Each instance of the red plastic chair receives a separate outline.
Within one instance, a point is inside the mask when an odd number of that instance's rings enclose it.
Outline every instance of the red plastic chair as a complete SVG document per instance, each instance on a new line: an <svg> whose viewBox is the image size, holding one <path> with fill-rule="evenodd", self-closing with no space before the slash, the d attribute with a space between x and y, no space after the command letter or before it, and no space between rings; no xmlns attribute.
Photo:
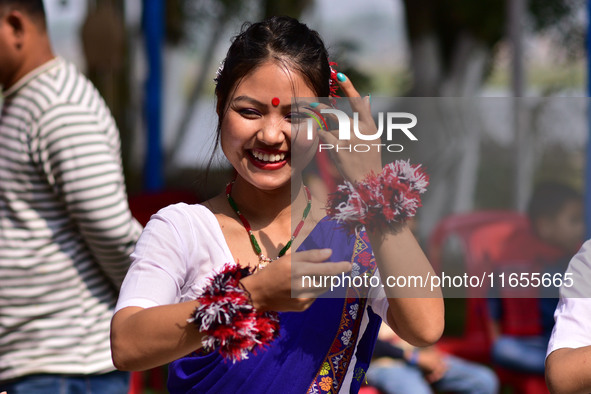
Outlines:
<svg viewBox="0 0 591 394"><path fill-rule="evenodd" d="M464 270L467 274L481 276L482 272L490 271L490 262L498 257L501 252L501 246L507 237L517 228L527 226L527 219L519 213L508 211L484 211L450 216L442 220L437 226L430 237L428 245L429 257L435 271L440 273L443 269L443 249L447 240L453 236L457 237L464 255ZM464 358L480 362L488 362L490 350L489 319L486 299L488 295L485 288L481 289L470 288L466 304L466 314L464 334L461 338L453 337L444 337L438 344L440 349Z"/></svg>
<svg viewBox="0 0 591 394"><path fill-rule="evenodd" d="M172 204L180 202L184 202L188 204L194 204L200 202L200 200L197 194L186 190L166 190L158 192L143 193L129 197L129 203L130 209L134 217L144 226L149 221L150 217L160 209Z"/></svg>
<svg viewBox="0 0 591 394"><path fill-rule="evenodd" d="M458 239L464 254L464 273L481 277L483 273L491 273L500 268L507 254L506 246L518 234L530 234L528 219L522 214L511 211L483 211L450 216L442 220L437 226L430 237L428 247L430 260L437 272L443 270L443 252L446 241L454 236ZM486 298L488 294L487 286L482 288L469 288L466 301L465 321L462 337L444 336L437 345L440 350L478 362L490 363L491 338L490 333L490 317ZM513 387L518 393L548 393L543 376L527 374L496 368L502 384ZM525 249L524 254L531 252Z"/></svg>
<svg viewBox="0 0 591 394"><path fill-rule="evenodd" d="M367 385L363 386L362 386L358 392L358 394L382 394L377 388Z"/></svg>

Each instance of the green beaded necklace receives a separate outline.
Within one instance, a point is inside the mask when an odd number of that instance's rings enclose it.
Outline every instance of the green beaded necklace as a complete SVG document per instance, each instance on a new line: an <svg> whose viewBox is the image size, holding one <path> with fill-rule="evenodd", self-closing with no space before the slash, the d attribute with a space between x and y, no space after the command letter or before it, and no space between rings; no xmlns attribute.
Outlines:
<svg viewBox="0 0 591 394"><path fill-rule="evenodd" d="M226 186L226 194L229 204L236 213L241 221L249 236L253 249L259 258L259 269L263 268L273 261L283 256L291 246L292 242L296 238L303 226L305 220L311 209L311 196L310 192L306 186L303 187L306 195L307 204L303 212L302 218L301 220L295 229L291 237L284 247L280 251L278 255L274 260L264 255L256 239L248 221L240 211L235 202L231 196L233 181Z"/></svg>

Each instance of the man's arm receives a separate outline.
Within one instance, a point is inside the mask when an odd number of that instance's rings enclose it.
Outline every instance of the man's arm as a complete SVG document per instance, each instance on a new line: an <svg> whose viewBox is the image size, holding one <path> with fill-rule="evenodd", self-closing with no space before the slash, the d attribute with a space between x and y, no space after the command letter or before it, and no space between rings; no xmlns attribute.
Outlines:
<svg viewBox="0 0 591 394"><path fill-rule="evenodd" d="M115 286L119 287L129 266L130 261L129 257L141 232L141 226L132 216L129 209L123 176L120 154L120 145L118 132L110 115L103 111L102 116L80 104L63 107L57 107L45 113L39 123L39 154L40 163L50 185L65 204L70 220L74 223L96 260Z"/></svg>

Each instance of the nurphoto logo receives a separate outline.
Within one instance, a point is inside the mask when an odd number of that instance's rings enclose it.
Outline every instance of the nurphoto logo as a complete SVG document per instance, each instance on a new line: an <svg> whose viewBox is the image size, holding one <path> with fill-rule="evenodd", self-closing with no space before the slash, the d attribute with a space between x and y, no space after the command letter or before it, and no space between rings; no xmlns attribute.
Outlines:
<svg viewBox="0 0 591 394"><path fill-rule="evenodd" d="M418 141L417 137L409 130L417 124L417 117L411 113L405 112L387 112L385 116L383 112L378 113L378 126L376 131L371 134L365 134L359 128L359 113L353 112L353 128L351 128L350 120L349 116L344 112L340 110L332 108L325 108L307 114L310 116L307 120L307 140L313 140L315 129L328 129L327 123L322 115L327 114L334 115L338 122L338 139L341 141L351 141L351 129L356 137L360 140L365 141L380 141L385 128L386 134L386 140L389 142L393 140L394 132L402 132L410 141ZM379 152L383 148L390 152L402 152L404 148L402 144L393 144L375 143L369 144L361 143L359 144L340 145L326 144L319 144L319 151L327 150L363 152L368 152L373 147L377 147ZM408 121L400 123L400 119L405 119ZM315 122L319 127L314 127Z"/></svg>

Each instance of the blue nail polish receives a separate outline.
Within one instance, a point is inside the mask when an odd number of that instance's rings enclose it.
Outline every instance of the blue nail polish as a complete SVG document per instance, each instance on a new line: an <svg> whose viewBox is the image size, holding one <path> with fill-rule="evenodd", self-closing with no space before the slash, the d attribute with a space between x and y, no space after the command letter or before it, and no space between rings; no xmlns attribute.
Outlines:
<svg viewBox="0 0 591 394"><path fill-rule="evenodd" d="M342 73L337 73L337 77L338 81L343 82L345 82L347 80L346 76Z"/></svg>
<svg viewBox="0 0 591 394"><path fill-rule="evenodd" d="M314 108L318 107L320 103L316 102L313 102L309 104L310 106L310 107Z"/></svg>
<svg viewBox="0 0 591 394"><path fill-rule="evenodd" d="M369 99L369 103L371 106L371 93L368 93Z"/></svg>

